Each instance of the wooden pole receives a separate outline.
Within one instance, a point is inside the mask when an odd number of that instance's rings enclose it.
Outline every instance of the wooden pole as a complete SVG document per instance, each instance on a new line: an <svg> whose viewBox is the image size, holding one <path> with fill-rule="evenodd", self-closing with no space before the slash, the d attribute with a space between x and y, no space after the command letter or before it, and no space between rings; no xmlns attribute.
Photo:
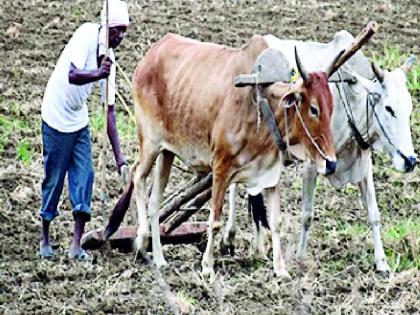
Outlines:
<svg viewBox="0 0 420 315"><path fill-rule="evenodd" d="M355 39L351 46L346 49L339 57L334 63L334 64L328 73L330 77L334 72L338 70L340 66L346 62L350 58L367 42L369 41L372 36L376 33L379 27L376 21L370 21L367 25L359 34Z"/></svg>
<svg viewBox="0 0 420 315"><path fill-rule="evenodd" d="M187 221L191 216L201 209L205 202L207 202L211 197L211 186L205 190L197 195L195 198L188 202L185 207L181 208L176 211L170 216L162 223L165 233L170 233L178 227L183 223Z"/></svg>
<svg viewBox="0 0 420 315"><path fill-rule="evenodd" d="M107 198L106 187L106 164L107 142L107 129L108 125L107 120L107 114L109 95L109 81L106 77L105 90L104 115L104 126L102 140L102 149L100 161L101 165L101 200L103 204L105 203ZM109 4L108 0L105 0L105 14L106 18L105 33L105 59L109 57Z"/></svg>
<svg viewBox="0 0 420 315"><path fill-rule="evenodd" d="M182 205L188 202L194 198L198 195L210 188L212 184L212 173L208 173L206 176L196 179L188 184L189 187L187 187L183 190L177 191L176 196L171 197L167 199L164 203L164 205L161 210L161 213L159 219L160 224L164 221L176 211L180 209Z"/></svg>

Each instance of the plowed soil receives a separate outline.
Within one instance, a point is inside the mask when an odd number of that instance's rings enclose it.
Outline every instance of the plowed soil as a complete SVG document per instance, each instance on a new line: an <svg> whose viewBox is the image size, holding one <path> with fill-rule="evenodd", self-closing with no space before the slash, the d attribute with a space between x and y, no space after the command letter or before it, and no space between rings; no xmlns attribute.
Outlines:
<svg viewBox="0 0 420 315"><path fill-rule="evenodd" d="M87 313L166 314L178 313L211 314L418 314L420 307L420 274L418 268L419 230L399 239L386 237L403 222L419 222L420 202L419 183L420 173L419 168L409 175L399 175L392 171L389 159L375 154L375 178L378 203L381 211L384 241L392 271L388 278L375 273L372 240L365 210L360 205L357 187L334 189L320 177L315 203L315 216L308 245L308 257L302 268L297 262L295 256L300 227L301 167L291 168L285 172L282 206L284 211L283 248L289 271L294 279L285 282L276 279L272 271L272 262L254 259L251 254L252 229L241 190L235 257L223 256L216 250L215 265L218 280L210 286L200 278L201 246L192 245L164 246L164 254L170 266L158 272L132 255L108 249L91 253L93 261L84 263L69 261L67 255L73 224L69 202L63 197L60 216L53 223L51 234L56 256L50 261L41 261L37 256L40 226L38 214L42 176L42 147L40 133L40 110L44 88L61 51L77 27L83 22L99 20L101 1L82 1L0 0L0 134L1 144L0 175L0 313L11 314ZM369 20L377 20L381 29L364 51L368 56L381 55L385 45L397 46L401 52L420 54L420 4L419 0L373 1L274 1L240 0L220 1L128 1L133 22L117 54L118 61L129 75L150 46L168 32L235 47L242 45L254 34L273 34L283 38L329 41L337 30L346 29L356 35ZM109 154L107 183L110 197L106 210L102 208L99 199L99 184L95 186L93 205L94 213L87 230L103 226L123 186ZM420 95L418 91L413 93L414 110L412 124L415 149L420 152ZM129 161L134 162L137 142L132 133L121 134L122 148ZM175 168L166 191L173 191L192 176ZM99 131L91 127L95 167L98 175ZM100 110L98 93L89 99L91 116L94 120ZM118 123L123 127L131 124L123 106L118 107ZM130 90L120 76L117 87L127 100L131 102ZM205 210L200 218L207 218Z"/></svg>

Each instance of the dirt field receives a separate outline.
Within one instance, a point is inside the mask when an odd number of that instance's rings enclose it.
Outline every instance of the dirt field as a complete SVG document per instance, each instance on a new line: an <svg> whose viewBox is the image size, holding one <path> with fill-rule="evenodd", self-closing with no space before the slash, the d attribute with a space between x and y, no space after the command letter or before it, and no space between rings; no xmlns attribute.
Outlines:
<svg viewBox="0 0 420 315"><path fill-rule="evenodd" d="M63 202L60 215L54 222L52 229L55 258L49 261L40 261L37 255L40 225L38 214L42 176L42 161L40 127L40 109L44 88L61 51L73 32L84 21L99 21L100 1L80 1L0 0L0 8L0 313L12 314L83 313L171 314L175 312L206 314L418 314L420 307L419 247L420 243L420 167L408 175L395 174L388 158L376 154L374 159L377 197L382 215L384 243L392 271L388 279L374 272L373 244L365 210L360 207L356 186L334 189L321 178L315 202L315 217L311 230L305 272L300 271L295 256L300 227L300 168L287 170L282 199L284 210L283 245L289 271L294 279L288 282L278 282L272 271L272 262L256 260L250 254L251 231L250 220L241 199L238 221L236 256L222 256L217 250L216 259L217 282L210 286L200 279L200 263L202 254L196 245L165 246L164 251L169 267L162 271L162 277L156 277L156 272L130 254L122 254L115 250L93 252L93 263L76 263L66 259L73 226L72 217L68 201ZM272 1L242 0L218 1L153 1L129 1L133 22L117 54L119 63L131 74L136 64L151 45L166 33L170 32L236 47L244 43L254 34L274 34L280 37L329 41L336 31L346 29L356 35L369 20L376 20L381 26L380 31L364 50L369 56L381 57L385 46L395 47L402 53L414 53L420 58L420 1L313 1ZM86 228L102 227L122 187L110 155L108 185L111 199L106 210L101 209L97 186L94 191L93 218ZM136 141L127 115L120 106L118 118L124 154L133 163L136 150ZM89 104L92 120L92 138L96 171L99 151L98 130L93 127L98 123L99 99L95 94ZM420 93L412 90L414 109L412 127L416 152L420 152ZM167 191L172 191L190 176L174 170ZM117 85L127 100L131 100L130 91L120 78Z"/></svg>

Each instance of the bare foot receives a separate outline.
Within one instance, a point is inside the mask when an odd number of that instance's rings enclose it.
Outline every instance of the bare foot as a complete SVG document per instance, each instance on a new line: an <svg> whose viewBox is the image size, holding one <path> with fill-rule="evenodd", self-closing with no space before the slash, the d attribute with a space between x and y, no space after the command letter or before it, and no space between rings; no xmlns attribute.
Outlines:
<svg viewBox="0 0 420 315"><path fill-rule="evenodd" d="M52 247L48 244L44 244L41 242L40 246L39 255L40 257L45 259L50 258L53 256L53 252Z"/></svg>

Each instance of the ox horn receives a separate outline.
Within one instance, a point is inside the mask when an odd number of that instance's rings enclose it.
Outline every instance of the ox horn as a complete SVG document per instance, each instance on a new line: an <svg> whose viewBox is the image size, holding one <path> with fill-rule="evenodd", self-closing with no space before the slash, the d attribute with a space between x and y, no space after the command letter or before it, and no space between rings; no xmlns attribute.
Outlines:
<svg viewBox="0 0 420 315"><path fill-rule="evenodd" d="M383 83L384 79L384 73L382 69L373 62L372 61L371 66L375 76L379 81L381 83Z"/></svg>
<svg viewBox="0 0 420 315"><path fill-rule="evenodd" d="M407 74L409 73L412 67L413 66L416 59L417 58L413 55L412 55L410 56L409 56L405 63L401 66L401 70L402 70Z"/></svg>
<svg viewBox="0 0 420 315"><path fill-rule="evenodd" d="M304 81L307 81L309 77L309 74L303 66L298 55L297 51L297 47L295 45L294 51L295 55L295 59L298 70L299 73Z"/></svg>
<svg viewBox="0 0 420 315"><path fill-rule="evenodd" d="M341 50L343 51L340 51L330 64L326 67L325 72L328 78L336 71L343 62L341 62L339 63L340 58L341 58L345 51L346 50Z"/></svg>

